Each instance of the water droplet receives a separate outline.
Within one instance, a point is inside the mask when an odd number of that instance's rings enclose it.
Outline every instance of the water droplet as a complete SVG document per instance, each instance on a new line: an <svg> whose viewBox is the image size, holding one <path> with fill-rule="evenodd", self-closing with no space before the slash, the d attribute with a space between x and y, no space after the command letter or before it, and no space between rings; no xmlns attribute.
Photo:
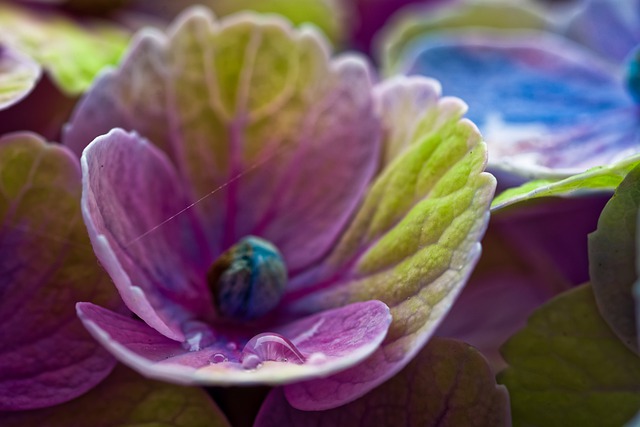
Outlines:
<svg viewBox="0 0 640 427"><path fill-rule="evenodd" d="M228 359L224 354L220 353L215 353L210 357L210 361L215 364L226 362L228 361Z"/></svg>
<svg viewBox="0 0 640 427"><path fill-rule="evenodd" d="M312 364L319 364L324 362L327 360L327 356L323 353L319 352L315 352L308 356L307 361Z"/></svg>
<svg viewBox="0 0 640 427"><path fill-rule="evenodd" d="M227 348L228 349L234 351L232 350L237 350L238 346L235 342L228 342L226 346Z"/></svg>
<svg viewBox="0 0 640 427"><path fill-rule="evenodd" d="M272 333L262 333L252 338L245 346L242 351L241 358L241 362L244 369L257 369L262 362L267 361L285 362L299 364L303 364L306 359L293 343L286 338L278 334Z"/></svg>
<svg viewBox="0 0 640 427"><path fill-rule="evenodd" d="M202 332L198 332L193 334L186 337L186 341L182 343L183 348L187 350L192 352L201 350L201 343L203 336Z"/></svg>
<svg viewBox="0 0 640 427"><path fill-rule="evenodd" d="M241 363L243 368L248 370L253 369L257 369L261 367L262 365L262 360L259 356L252 354L251 354L244 357L243 356L242 361Z"/></svg>

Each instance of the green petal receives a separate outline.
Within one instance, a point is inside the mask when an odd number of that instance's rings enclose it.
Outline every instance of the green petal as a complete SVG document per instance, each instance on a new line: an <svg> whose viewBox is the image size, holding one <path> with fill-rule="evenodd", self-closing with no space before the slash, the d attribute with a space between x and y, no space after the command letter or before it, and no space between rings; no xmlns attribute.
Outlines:
<svg viewBox="0 0 640 427"><path fill-rule="evenodd" d="M211 7L218 16L225 16L243 10L251 10L261 13L275 13L284 16L295 25L310 23L320 28L335 45L344 39L346 30L347 16L346 9L348 2L332 0L216 0L211 2Z"/></svg>
<svg viewBox="0 0 640 427"><path fill-rule="evenodd" d="M466 119L459 119L465 110L464 103L452 98L439 99L436 93L417 115L408 115L405 120L385 121L387 131L385 167L374 182L357 215L327 263L339 265L355 256L357 260L351 273L353 279L343 284L323 300L332 305L378 298L390 306L394 320L386 342L400 341L396 345L404 346L440 320L450 303L461 289L479 254L479 241L485 229L488 218L487 208L495 187L495 177L483 172L486 162L486 147L476 127ZM396 116L398 109L405 111L401 103L390 103L390 99L407 99L435 84L428 80L399 78L385 83L379 94L385 107L383 113L385 119ZM397 129L411 128L402 143ZM435 86L431 91L440 92Z"/></svg>
<svg viewBox="0 0 640 427"><path fill-rule="evenodd" d="M402 368L432 335L463 288L480 254L480 241L488 221L488 207L495 188L494 176L483 172L486 162L486 147L476 127L466 119L460 119L466 107L458 98L439 98L439 85L430 79L398 77L382 84L376 89L386 130L384 167L373 183L358 212L335 249L320 269L335 285L301 299L293 307L302 311L328 308L376 298L389 306L393 320L386 338L379 350L353 373L349 371L317 382L326 382L325 389L335 386L337 396L351 387L364 388L366 384L378 384ZM368 380L356 384L347 384L350 376L365 376ZM287 398L295 406L301 408L292 396L294 392L288 392ZM416 100L423 106L414 110Z"/></svg>
<svg viewBox="0 0 640 427"><path fill-rule="evenodd" d="M40 66L30 58L0 43L0 110L7 108L16 103L29 94L36 84L40 77L41 71Z"/></svg>
<svg viewBox="0 0 640 427"><path fill-rule="evenodd" d="M638 279L638 249L637 226L640 209L640 166L633 169L622 182L600 216L597 230L589 236L589 256L591 281L602 316L613 330L627 346L638 352L638 332L636 324L636 311L640 305L634 303L633 288Z"/></svg>
<svg viewBox="0 0 640 427"><path fill-rule="evenodd" d="M622 181L627 174L636 166L640 164L640 155L635 155L613 165L595 167L584 172L564 179L542 179L528 182L518 187L509 189L503 192L492 201L492 211L496 211L511 205L537 198L555 196L575 196L598 191L613 191Z"/></svg>
<svg viewBox="0 0 640 427"><path fill-rule="evenodd" d="M502 348L502 353L510 366L497 379L510 390L514 426L564 427L568 426L595 427L619 427L632 418L640 406L640 358L623 345L600 316L591 287L586 285L563 294L538 309L530 318L527 326L511 338Z"/></svg>
<svg viewBox="0 0 640 427"><path fill-rule="evenodd" d="M296 410L289 405L279 389L274 390L265 402L254 427L288 426L347 427L356 425L371 426L430 426L453 427L465 426L482 427L510 426L507 390L497 385L484 357L474 348L459 341L438 338L433 340L400 372L388 381L356 401L332 410L314 412Z"/></svg>
<svg viewBox="0 0 640 427"><path fill-rule="evenodd" d="M128 43L129 35L123 30L105 22L94 22L89 25L81 25L61 15L40 15L22 8L2 3L0 7L0 41L16 47L31 56L45 68L63 91L70 95L80 94L89 87L98 73L106 66L114 65L118 62Z"/></svg>
<svg viewBox="0 0 640 427"><path fill-rule="evenodd" d="M348 29L347 25L351 10L351 6L348 2L340 0L176 0L172 1L144 0L135 0L133 8L151 15L159 16L168 19L173 19L188 7L199 4L211 8L217 17L221 18L242 11L252 11L267 14L279 14L297 26L304 24L311 24L319 28L330 40L334 44L338 44L346 38Z"/></svg>
<svg viewBox="0 0 640 427"><path fill-rule="evenodd" d="M215 404L202 389L176 386L161 382L145 379L127 368L119 365L108 378L90 392L68 403L44 409L9 413L0 413L3 427L15 427L36 426L59 427L81 426L104 427L225 427L230 425Z"/></svg>

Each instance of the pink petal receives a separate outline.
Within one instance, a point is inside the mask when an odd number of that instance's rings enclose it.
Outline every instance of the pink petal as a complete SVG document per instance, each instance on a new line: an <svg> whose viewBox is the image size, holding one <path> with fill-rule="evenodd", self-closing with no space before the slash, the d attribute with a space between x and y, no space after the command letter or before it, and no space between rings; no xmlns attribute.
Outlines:
<svg viewBox="0 0 640 427"><path fill-rule="evenodd" d="M189 210L181 212L189 206L173 168L163 153L136 134L117 129L104 136L98 138L85 149L82 159L83 179L82 211L96 254L116 285L127 306L150 325L166 336L181 341L185 338L181 323L196 315L207 316L213 310L204 281L207 262L211 262L196 221Z"/></svg>
<svg viewBox="0 0 640 427"><path fill-rule="evenodd" d="M280 18L241 14L218 22L205 9L191 9L178 19L166 35L149 31L139 34L119 69L104 74L79 104L65 133L64 142L78 152L95 137L113 127L136 131L167 153L187 186L191 199L203 199L194 208L200 216L212 249L219 253L250 233L273 241L283 254L290 272L294 273L317 261L329 251L359 202L376 168L380 149L380 125L375 115L372 97L372 77L369 65L360 57L350 56L331 61L328 43L314 30L298 31ZM238 63L238 51L246 52L243 60Z"/></svg>
<svg viewBox="0 0 640 427"><path fill-rule="evenodd" d="M121 361L146 376L182 384L221 385L280 384L329 375L359 363L376 350L384 338L391 320L388 308L380 301L369 301L322 312L287 325L274 331L290 342L304 358L304 361L279 362L266 360L256 369L243 369L241 362L243 349L248 339L231 339L223 334L224 330L215 331L218 335L212 345L197 351L189 351L180 344L163 336L142 322L115 313L89 303L78 303L77 308L78 314L91 334Z"/></svg>

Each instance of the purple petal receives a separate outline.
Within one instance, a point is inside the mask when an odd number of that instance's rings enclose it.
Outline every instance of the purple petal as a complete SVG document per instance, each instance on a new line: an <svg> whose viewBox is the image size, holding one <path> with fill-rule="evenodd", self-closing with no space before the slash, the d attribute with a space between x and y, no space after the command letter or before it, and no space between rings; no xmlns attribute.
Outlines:
<svg viewBox="0 0 640 427"><path fill-rule="evenodd" d="M0 138L0 320L0 410L22 410L56 405L75 398L99 383L113 368L115 360L90 337L76 318L73 307L77 300L90 298L112 309L120 309L122 304L108 278L94 257L80 213L80 173L78 161L72 153L58 145L48 144L35 134L17 133Z"/></svg>
<svg viewBox="0 0 640 427"><path fill-rule="evenodd" d="M512 32L507 36L501 33L477 32L461 32L455 36L429 37L416 41L404 60L404 68L408 73L426 75L440 80L445 94L460 96L469 104L469 118L478 125L489 145L490 165L525 175L553 174L558 175L580 172L588 168L621 160L639 149L637 112L631 98L610 68L591 53L570 42L543 33L531 32Z"/></svg>
<svg viewBox="0 0 640 427"><path fill-rule="evenodd" d="M138 36L120 69L105 74L89 92L76 110L63 140L78 152L101 132L116 126L136 131L168 153L185 182L189 183L190 199L199 201L194 208L199 214L214 252L218 253L250 234L266 238L280 248L291 273L296 272L321 258L330 248L352 214L375 170L380 150L380 128L373 109L371 73L365 61L351 56L331 62L327 42L313 30L296 31L281 19L242 15L216 23L204 9L192 9L180 18L167 35L146 32Z"/></svg>
<svg viewBox="0 0 640 427"><path fill-rule="evenodd" d="M182 384L221 385L262 384L282 384L331 374L359 363L376 350L384 338L391 320L388 308L380 301L367 301L316 314L276 329L272 335L284 337L294 352L302 356L300 360L276 361L269 359L262 360L260 365L249 369L243 368L242 359L249 354L249 346L256 341L237 337L232 331L216 330L216 340L208 347L195 351L189 351L180 344L161 335L144 323L115 313L89 303L79 303L77 307L78 314L91 334L121 361L147 376Z"/></svg>
<svg viewBox="0 0 640 427"><path fill-rule="evenodd" d="M511 426L508 391L504 386L497 386L494 377L481 354L469 345L452 340L434 339L422 350L410 364L392 378L356 401L337 408L325 411L303 411L292 408L285 398L286 390L276 389L271 392L264 403L256 420L255 427L313 426L317 427L386 426L431 426L454 427L465 426L486 427Z"/></svg>
<svg viewBox="0 0 640 427"><path fill-rule="evenodd" d="M299 134L289 152L275 154L280 158L246 177L239 188L238 237L248 234L262 235L273 242L283 254L290 270L294 274L322 256L332 246L360 201L377 168L380 148L380 124L373 115L372 86L370 72L365 62L353 57L344 57L331 64L331 79L336 81L325 96L316 100L296 130ZM277 179L269 178L275 174Z"/></svg>
<svg viewBox="0 0 640 427"><path fill-rule="evenodd" d="M615 63L620 64L627 56L640 42L640 1L636 0L585 0L581 2L583 7L570 23L568 32L569 36L580 42Z"/></svg>
<svg viewBox="0 0 640 427"><path fill-rule="evenodd" d="M150 325L168 337L182 341L185 337L182 324L191 318L211 316L213 308L204 279L207 265L212 259L207 252L196 220L189 210L184 211L189 205L173 168L164 154L136 134L117 129L102 137L98 138L85 149L82 159L83 179L82 211L96 254L116 285L127 306Z"/></svg>

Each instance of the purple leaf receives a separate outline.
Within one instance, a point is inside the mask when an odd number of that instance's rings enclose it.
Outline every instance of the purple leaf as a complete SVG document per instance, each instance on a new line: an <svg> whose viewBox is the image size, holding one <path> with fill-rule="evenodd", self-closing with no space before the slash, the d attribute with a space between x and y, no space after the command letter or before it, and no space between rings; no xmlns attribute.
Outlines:
<svg viewBox="0 0 640 427"><path fill-rule="evenodd" d="M80 212L80 172L78 162L71 152L58 145L48 144L34 134L17 133L0 138L0 320L0 343L0 410L14 410L38 408L59 404L79 396L100 382L113 368L115 360L89 336L75 316L74 304L77 300L90 299L113 309L120 309L121 303L107 276L100 267L92 252Z"/></svg>
<svg viewBox="0 0 640 427"><path fill-rule="evenodd" d="M495 373L506 366L499 352L500 346L514 333L525 325L527 318L534 309L553 297L589 279L586 235L595 229L600 212L608 197L590 197L571 199L549 199L524 207L494 214L483 242L483 254L468 284L437 331L437 335L463 340L479 349L489 360Z"/></svg>
<svg viewBox="0 0 640 427"><path fill-rule="evenodd" d="M455 427L462 426L485 427L511 426L508 394L506 388L496 385L494 377L481 354L467 344L451 340L433 339L404 369L386 382L359 399L338 408L320 412L301 411L290 406L281 389L274 389L264 402L254 427L266 427L311 426L315 427L386 426Z"/></svg>
<svg viewBox="0 0 640 427"><path fill-rule="evenodd" d="M177 386L145 379L123 366L117 366L109 377L95 388L81 397L64 404L45 409L8 413L0 413L3 427L21 427L30 426L53 427L73 427L90 425L94 427L136 426L149 425L168 427L231 427L223 414L209 397L204 390Z"/></svg>

